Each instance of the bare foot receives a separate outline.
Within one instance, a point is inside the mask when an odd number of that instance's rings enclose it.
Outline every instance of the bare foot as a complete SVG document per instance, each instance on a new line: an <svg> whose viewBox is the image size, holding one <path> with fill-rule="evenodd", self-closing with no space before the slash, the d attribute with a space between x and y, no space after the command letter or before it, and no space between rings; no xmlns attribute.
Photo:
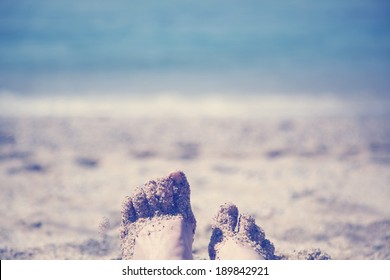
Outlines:
<svg viewBox="0 0 390 280"><path fill-rule="evenodd" d="M269 240L265 239L265 233L260 227L255 224L255 220L250 215L239 215L237 207L233 204L227 203L222 205L214 221L212 234L208 248L210 259L220 259L229 260L227 259L244 260L274 259L274 246Z"/></svg>
<svg viewBox="0 0 390 280"><path fill-rule="evenodd" d="M167 177L149 181L142 187L137 187L131 196L126 198L125 202L123 203L121 228L120 232L122 252L122 259L192 259L192 246L196 223L190 204L190 187L183 172L177 171L169 174Z"/></svg>

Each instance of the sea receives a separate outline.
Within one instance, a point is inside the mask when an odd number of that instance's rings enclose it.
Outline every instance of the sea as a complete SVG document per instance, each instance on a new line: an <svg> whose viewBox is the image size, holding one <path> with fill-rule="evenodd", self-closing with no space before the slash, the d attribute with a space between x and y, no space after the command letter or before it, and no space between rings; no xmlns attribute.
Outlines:
<svg viewBox="0 0 390 280"><path fill-rule="evenodd" d="M338 0L316 1L311 0L281 1L247 0L87 0L0 0L0 94L28 96L45 95L121 95L132 96L174 93L181 96L208 95L214 94L235 96L285 94L368 96L378 98L387 98L390 94L390 2L386 0Z"/></svg>

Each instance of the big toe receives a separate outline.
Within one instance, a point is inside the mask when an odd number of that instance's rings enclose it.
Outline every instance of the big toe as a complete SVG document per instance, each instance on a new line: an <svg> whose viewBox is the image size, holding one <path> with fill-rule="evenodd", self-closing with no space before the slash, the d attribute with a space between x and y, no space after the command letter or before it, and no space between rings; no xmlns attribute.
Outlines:
<svg viewBox="0 0 390 280"><path fill-rule="evenodd" d="M169 182L172 186L174 198L174 202L177 210L183 217L187 218L191 218L192 212L190 202L190 187L186 177L183 172L179 171L175 171L168 175Z"/></svg>
<svg viewBox="0 0 390 280"><path fill-rule="evenodd" d="M221 228L229 231L234 232L235 229L237 225L238 217L238 209L235 204L229 203L225 203L225 204L221 206L219 211L216 217L217 226Z"/></svg>
<svg viewBox="0 0 390 280"><path fill-rule="evenodd" d="M170 178L176 183L174 184L180 184L187 183L187 180L185 175L184 172L180 171L173 171L167 176Z"/></svg>

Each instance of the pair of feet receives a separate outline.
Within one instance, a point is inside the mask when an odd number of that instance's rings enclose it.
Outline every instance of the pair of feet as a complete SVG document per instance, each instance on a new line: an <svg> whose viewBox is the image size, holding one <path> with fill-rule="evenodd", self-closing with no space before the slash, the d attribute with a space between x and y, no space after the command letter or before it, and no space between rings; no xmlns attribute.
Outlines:
<svg viewBox="0 0 390 280"><path fill-rule="evenodd" d="M162 260L177 259L192 259L192 246L196 225L196 220L191 209L190 198L190 187L183 172L177 171L170 173L167 177L147 182L143 187L137 187L131 196L126 198L122 210L122 217L120 234L122 251L122 259L158 259ZM265 239L264 231L256 225L253 217L246 215L239 215L237 207L232 204L223 204L216 216L212 226L212 233L208 249L210 259L274 259L274 246L269 240Z"/></svg>

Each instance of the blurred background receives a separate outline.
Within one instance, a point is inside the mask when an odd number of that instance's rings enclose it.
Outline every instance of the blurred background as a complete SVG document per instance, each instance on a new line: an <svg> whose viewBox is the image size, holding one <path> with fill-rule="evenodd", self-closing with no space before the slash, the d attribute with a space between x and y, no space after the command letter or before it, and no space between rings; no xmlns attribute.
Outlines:
<svg viewBox="0 0 390 280"><path fill-rule="evenodd" d="M96 259L120 258L119 231L122 198L131 193L134 187L178 169L185 171L191 184L191 202L198 221L194 249L198 258L206 258L211 229L210 222L219 205L228 201L236 203L241 211L253 215L280 252L319 247L336 259L390 259L390 171L390 0L305 0L283 1L241 0L77 0L0 0L0 217L0 259ZM97 235L102 216L109 218L111 225L103 239Z"/></svg>
<svg viewBox="0 0 390 280"><path fill-rule="evenodd" d="M83 95L87 94L152 95L168 91L179 95L242 94L300 94L319 95L324 94L369 96L373 98L385 98L390 89L390 35L389 31L390 5L387 0L270 1L250 0L237 1L225 0L194 1L190 0L116 0L112 1L92 0L75 1L27 0L0 0L0 90L3 94L38 95Z"/></svg>

